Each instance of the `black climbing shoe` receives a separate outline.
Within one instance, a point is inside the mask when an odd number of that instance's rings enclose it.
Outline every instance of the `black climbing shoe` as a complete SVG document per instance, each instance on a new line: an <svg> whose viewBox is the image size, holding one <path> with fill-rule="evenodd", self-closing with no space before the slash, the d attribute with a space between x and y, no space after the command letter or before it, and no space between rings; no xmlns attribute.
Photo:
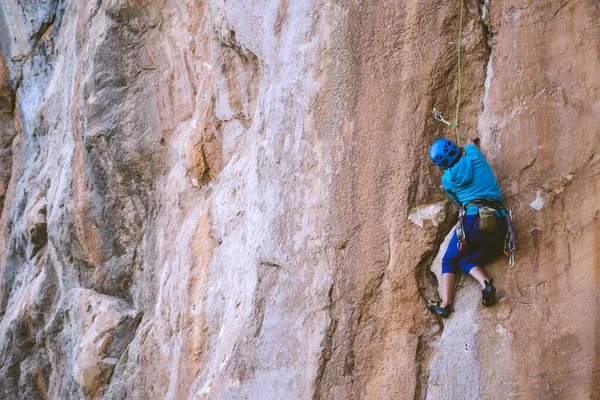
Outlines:
<svg viewBox="0 0 600 400"><path fill-rule="evenodd" d="M482 304L487 307L489 307L495 304L496 300L496 290L494 286L493 285L493 279L490 279L488 283L488 280L483 282L487 285L486 286L484 290L482 290Z"/></svg>
<svg viewBox="0 0 600 400"><path fill-rule="evenodd" d="M441 307L441 302L432 300L427 303L427 308L442 318L446 318L450 315L451 311L451 305L447 305L446 307Z"/></svg>

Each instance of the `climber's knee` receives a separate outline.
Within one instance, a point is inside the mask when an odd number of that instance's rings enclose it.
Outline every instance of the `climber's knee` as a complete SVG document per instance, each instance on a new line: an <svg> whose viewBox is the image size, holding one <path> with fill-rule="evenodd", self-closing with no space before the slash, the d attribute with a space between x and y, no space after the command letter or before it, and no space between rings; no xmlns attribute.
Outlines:
<svg viewBox="0 0 600 400"><path fill-rule="evenodd" d="M460 269L467 274L469 274L472 268L476 267L479 264L475 262L460 262Z"/></svg>

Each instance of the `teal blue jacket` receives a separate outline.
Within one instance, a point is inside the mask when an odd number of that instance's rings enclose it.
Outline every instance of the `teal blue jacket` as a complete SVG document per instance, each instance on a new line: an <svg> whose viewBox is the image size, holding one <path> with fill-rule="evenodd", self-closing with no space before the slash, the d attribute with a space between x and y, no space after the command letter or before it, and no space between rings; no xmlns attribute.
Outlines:
<svg viewBox="0 0 600 400"><path fill-rule="evenodd" d="M502 201L502 195L492 170L480 151L474 144L469 144L465 146L463 156L450 168L445 171L442 177L442 184L444 188L453 201L460 206L465 205L474 200L481 199L490 199ZM474 205L467 208L467 215L478 214L478 209Z"/></svg>

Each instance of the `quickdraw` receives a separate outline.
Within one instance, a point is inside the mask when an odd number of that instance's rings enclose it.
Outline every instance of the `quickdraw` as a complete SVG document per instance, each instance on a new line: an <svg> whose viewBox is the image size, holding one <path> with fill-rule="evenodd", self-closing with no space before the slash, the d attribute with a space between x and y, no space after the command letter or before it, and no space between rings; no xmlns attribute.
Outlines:
<svg viewBox="0 0 600 400"><path fill-rule="evenodd" d="M514 233L511 222L513 217L511 210L507 210L506 215L508 226L507 234L505 238L504 247L504 252L509 258L509 267L513 267L515 263L515 251L516 247L515 244Z"/></svg>
<svg viewBox="0 0 600 400"><path fill-rule="evenodd" d="M456 230L456 233L459 240L458 246L459 250L462 250L463 246L467 246L466 236L464 226L464 221L466 213L466 208L464 207L460 207L459 212L459 219Z"/></svg>

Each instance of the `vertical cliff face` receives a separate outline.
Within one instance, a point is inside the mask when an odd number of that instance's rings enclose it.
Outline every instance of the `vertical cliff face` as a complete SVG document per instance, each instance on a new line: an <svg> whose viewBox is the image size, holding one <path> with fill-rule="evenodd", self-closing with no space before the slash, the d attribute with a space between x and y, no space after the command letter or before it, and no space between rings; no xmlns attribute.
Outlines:
<svg viewBox="0 0 600 400"><path fill-rule="evenodd" d="M600 140L595 123L600 112L600 5L594 2L465 1L462 72L461 140L479 133L483 151L496 172L508 206L514 210L519 251L513 269L501 258L486 267L499 289L499 304L489 310L481 307L479 287L468 278L459 281L454 314L444 322L426 312L423 301L436 295L439 258L457 213L440 188L440 173L426 157L431 140L454 133L429 117L434 106L451 116L456 100L456 44L460 4L432 2L255 1L5 0L0 7L0 398L178 399L195 398L509 398L592 397L600 389L599 354Z"/></svg>

